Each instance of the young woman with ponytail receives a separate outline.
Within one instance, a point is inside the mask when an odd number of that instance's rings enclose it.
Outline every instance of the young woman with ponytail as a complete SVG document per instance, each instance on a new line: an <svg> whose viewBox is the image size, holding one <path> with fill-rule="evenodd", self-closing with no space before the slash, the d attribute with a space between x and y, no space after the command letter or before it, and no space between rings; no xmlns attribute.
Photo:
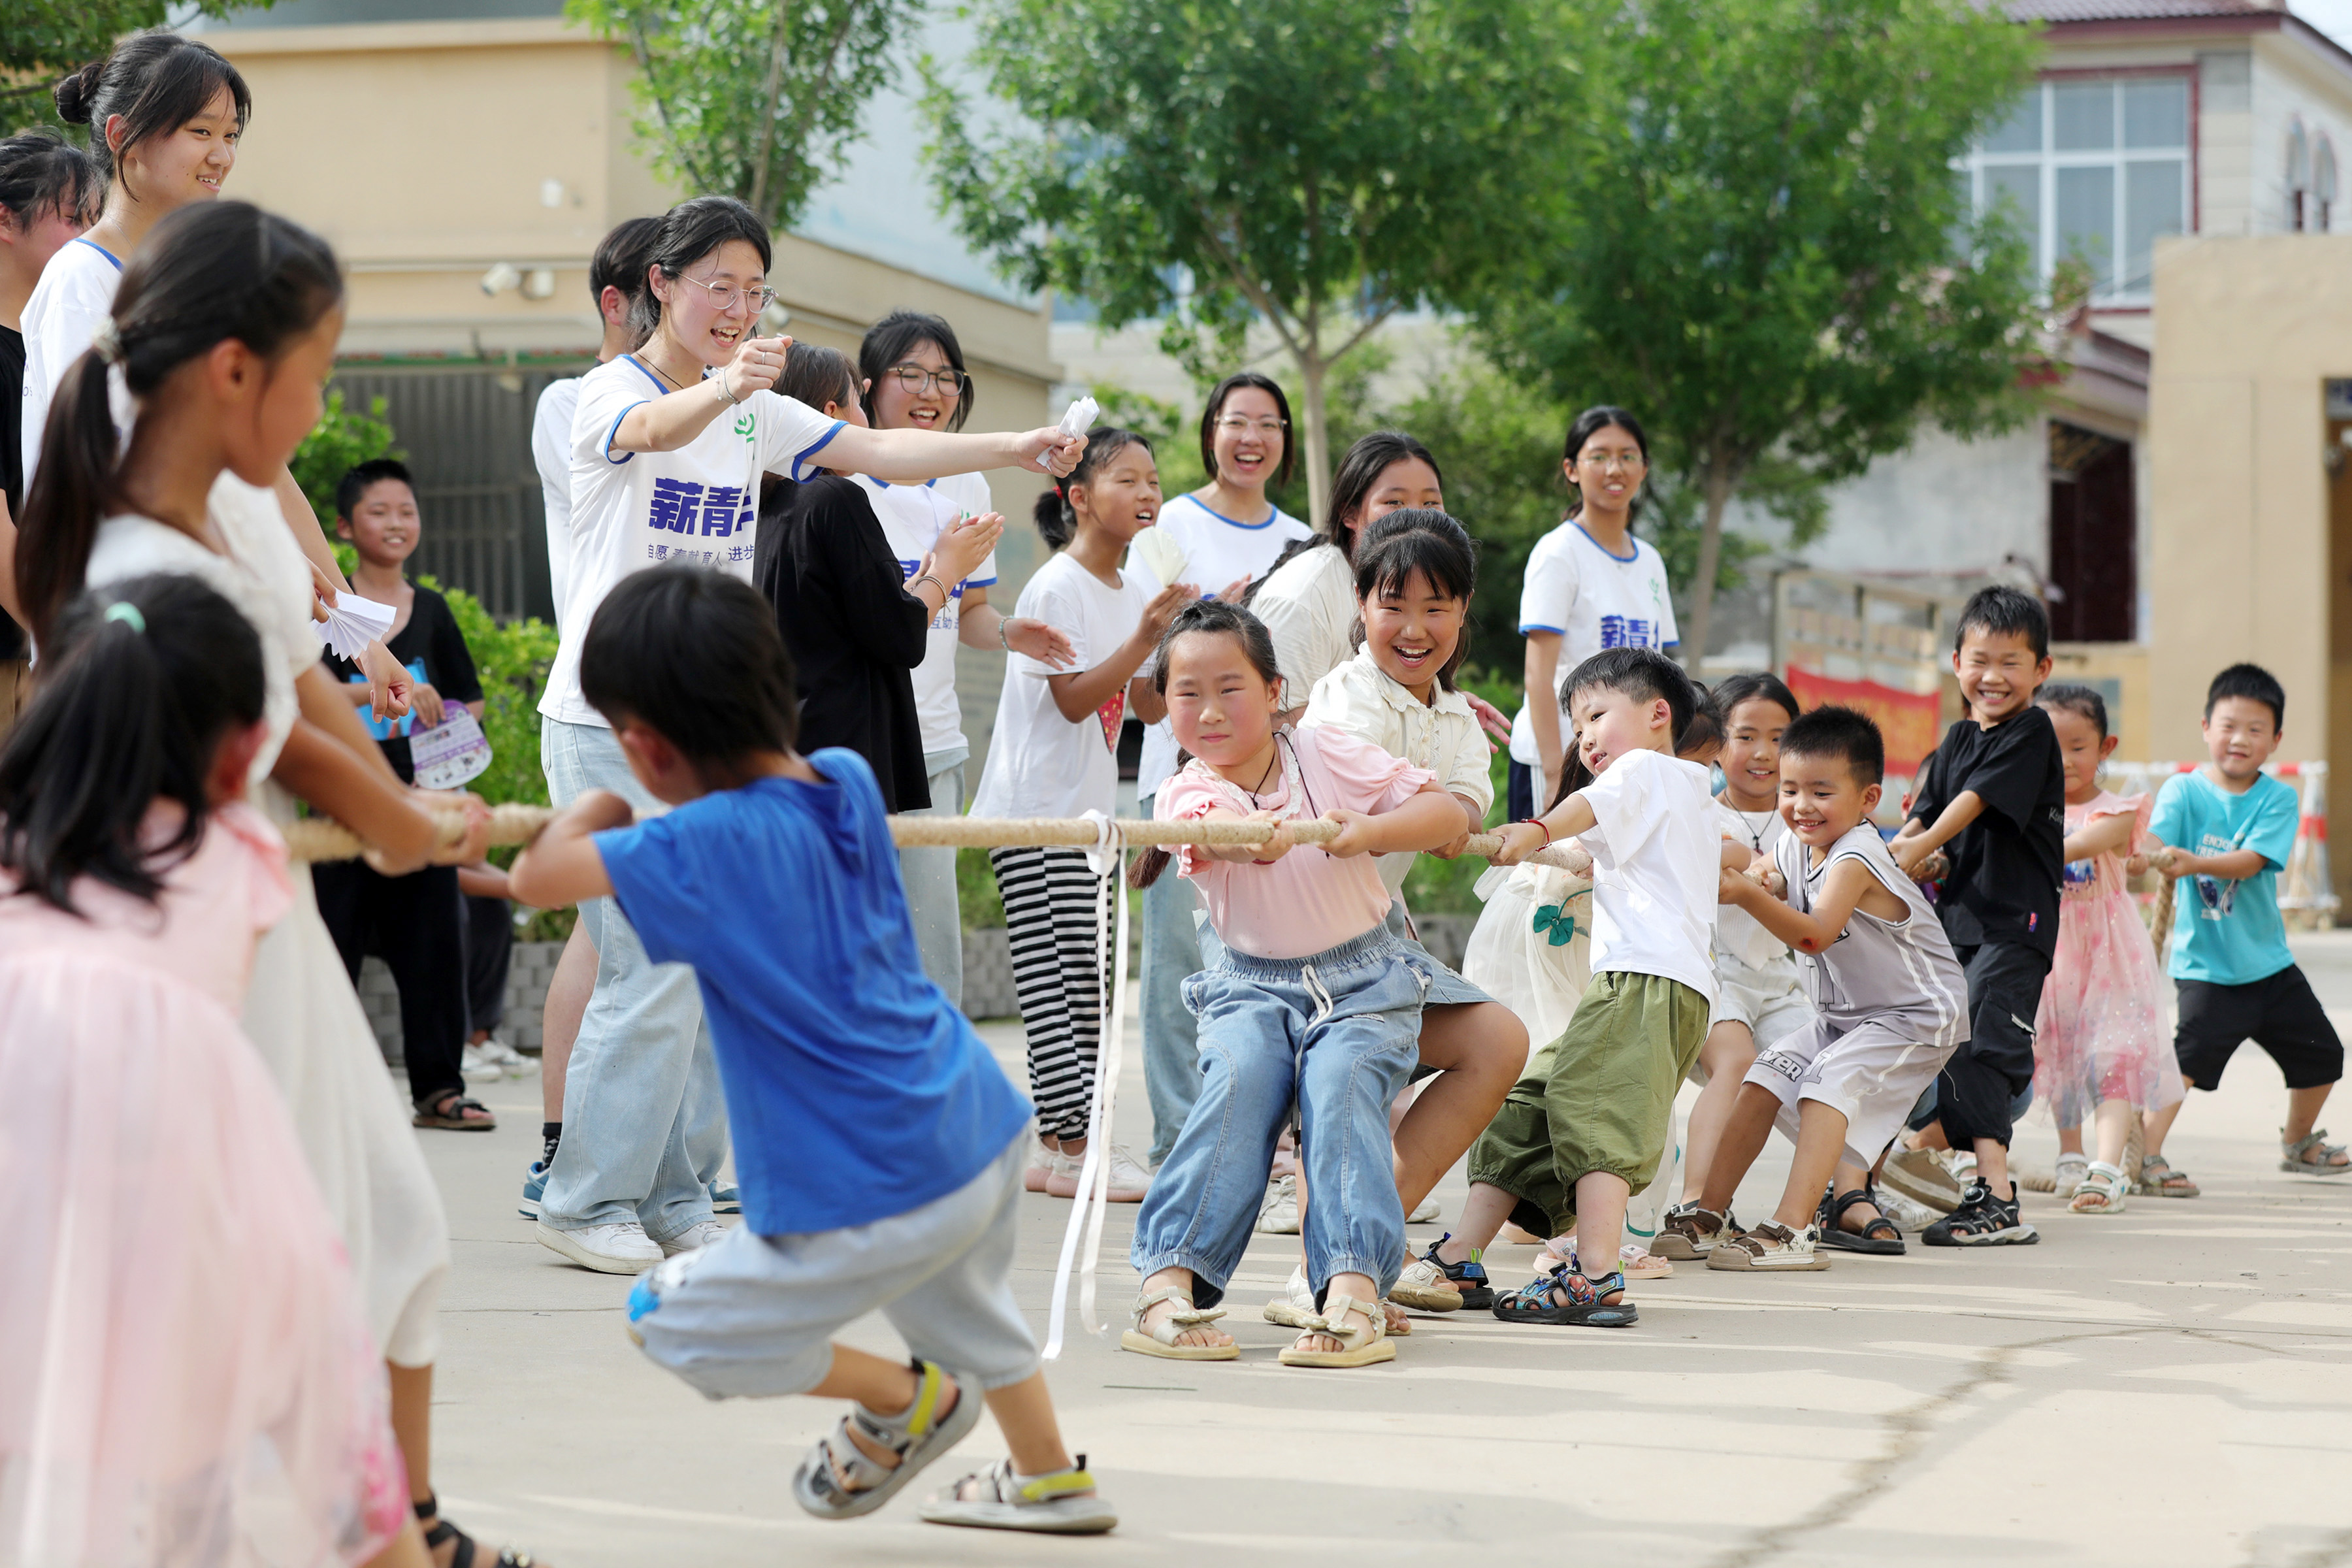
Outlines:
<svg viewBox="0 0 2352 1568"><path fill-rule="evenodd" d="M1182 583L1154 591L1139 571L1120 568L1131 540L1156 522L1161 506L1157 468L1149 441L1129 430L1096 426L1073 473L1036 501L1035 524L1055 552L1032 577L1019 596L1015 613L1066 631L1076 664L1066 671L1028 655L1012 655L972 814L986 817L1069 817L1117 809L1118 736L1129 702L1148 723L1165 710L1139 671L1178 610L1199 595ZM1074 1197L1087 1136L1105 1003L1097 931L1105 879L1093 873L1082 850L1002 847L989 853L1004 904L1042 1142L1028 1170L1028 1189ZM1110 1201L1140 1202L1150 1178L1125 1151L1110 1151Z"/></svg>
<svg viewBox="0 0 2352 1568"><path fill-rule="evenodd" d="M237 1024L257 939L293 900L282 839L245 800L248 770L268 741L262 646L237 607L194 576L131 578L74 601L49 620L39 693L0 755L0 1179L24 1221L7 1285L0 1285L0 1331L32 1394L0 1404L0 1559L30 1563L178 1560L425 1564L431 1562L404 1496L383 1372L344 1250L278 1089Z"/></svg>
<svg viewBox="0 0 2352 1568"><path fill-rule="evenodd" d="M242 203L203 203L166 216L134 255L90 348L63 371L16 548L17 579L37 642L46 644L64 607L80 590L163 571L196 576L230 599L250 622L263 647L267 732L249 771L253 804L278 823L292 820L298 797L345 823L377 847L370 859L386 873L480 858L488 815L476 797L414 792L403 786L318 658L310 574L264 481L279 471L317 419L342 318L342 283L334 255L316 236ZM260 943L247 993L244 1025L279 1084L360 1280L372 1333L392 1371L393 1416L428 1542L450 1539L453 1528L433 1519L428 1433L437 1295L448 1265L446 1217L413 1133L385 1090L381 1054L304 876L295 878L292 908ZM464 844L436 850L433 806L462 808L474 826ZM118 445L119 403L132 410L128 448Z"/></svg>

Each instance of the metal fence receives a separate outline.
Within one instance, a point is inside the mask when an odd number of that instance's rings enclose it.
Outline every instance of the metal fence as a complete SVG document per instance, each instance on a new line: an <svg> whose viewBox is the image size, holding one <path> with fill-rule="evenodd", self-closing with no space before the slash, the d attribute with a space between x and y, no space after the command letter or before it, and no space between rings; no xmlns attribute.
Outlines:
<svg viewBox="0 0 2352 1568"><path fill-rule="evenodd" d="M367 409L377 396L415 479L424 529L409 569L474 594L494 616L553 617L541 495L530 451L530 425L540 394L550 382L588 369L586 360L575 366L346 366L332 380L352 409Z"/></svg>

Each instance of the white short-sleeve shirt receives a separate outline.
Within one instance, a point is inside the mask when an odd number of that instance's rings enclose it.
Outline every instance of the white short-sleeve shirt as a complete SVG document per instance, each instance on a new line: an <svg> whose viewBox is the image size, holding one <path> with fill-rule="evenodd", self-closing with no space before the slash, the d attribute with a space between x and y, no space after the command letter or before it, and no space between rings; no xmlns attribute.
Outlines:
<svg viewBox="0 0 2352 1568"><path fill-rule="evenodd" d="M1664 561L1653 544L1629 537L1632 553L1621 556L1606 551L1572 518L1544 535L1530 552L1523 580L1518 625L1520 633L1550 632L1563 637L1559 670L1563 677L1585 659L1611 647L1638 647L1663 649L1675 646L1679 639ZM1533 768L1540 759L1528 709L1524 702L1512 725L1512 759Z"/></svg>
<svg viewBox="0 0 2352 1568"><path fill-rule="evenodd" d="M1715 951L1718 955L1732 958L1752 969L1759 970L1790 957L1790 949L1745 910L1732 905L1717 905ZM1715 804L1719 835L1750 856L1775 854L1780 839L1788 835L1788 828L1777 809L1756 813L1745 812L1718 797Z"/></svg>
<svg viewBox="0 0 2352 1568"><path fill-rule="evenodd" d="M59 381L70 364L90 347L99 322L110 312L122 271L122 262L89 239L79 237L59 248L46 265L21 316L26 359L21 415L23 478L28 494L37 463L47 416Z"/></svg>
<svg viewBox="0 0 2352 1568"><path fill-rule="evenodd" d="M1591 971L1654 974L1686 984L1713 1005L1717 992L1712 957L1721 850L1708 769L1662 752L1637 749L1613 760L1601 775L1578 793L1593 808L1598 826L1578 837L1595 862Z"/></svg>
<svg viewBox="0 0 2352 1568"><path fill-rule="evenodd" d="M1313 537L1308 524L1276 508L1263 523L1246 524L1213 511L1191 495L1179 495L1164 504L1154 527L1182 549L1187 558L1182 578L1213 598L1244 576L1254 580L1264 577L1289 542ZM1138 776L1139 796L1150 796L1175 769L1179 747L1165 720L1146 728ZM1131 554L1126 570L1140 576L1147 585L1147 600L1166 586Z"/></svg>
<svg viewBox="0 0 2352 1568"><path fill-rule="evenodd" d="M1352 565L1338 547L1317 547L1302 552L1268 575L1250 606L1268 628L1286 686L1286 705L1303 705L1321 679L1352 658L1351 636L1359 614Z"/></svg>
<svg viewBox="0 0 2352 1568"><path fill-rule="evenodd" d="M569 377L551 382L542 391L534 412L530 446L541 486L552 601L559 637L563 629L563 614L569 584L571 550L571 431L580 395L582 378Z"/></svg>
<svg viewBox="0 0 2352 1568"><path fill-rule="evenodd" d="M770 470L803 479L814 458L844 426L803 404L761 389L719 413L694 440L673 451L630 453L611 447L620 424L631 409L675 391L634 355L622 355L583 375L570 439L572 567L562 622L565 631L539 710L557 721L604 726L607 722L585 700L579 687L580 647L598 605L625 576L668 560L685 559L751 579L760 476Z"/></svg>
<svg viewBox="0 0 2352 1568"><path fill-rule="evenodd" d="M1437 689L1427 705L1378 667L1367 648L1327 674L1315 687L1301 722L1303 727L1335 726L1411 764L1434 773L1442 789L1474 801L1482 817L1493 804L1489 753L1475 714L1462 691ZM1393 896L1418 856L1416 851L1377 856L1381 880Z"/></svg>
<svg viewBox="0 0 2352 1568"><path fill-rule="evenodd" d="M1046 621L1069 636L1076 658L1067 671L1015 653L1009 660L985 766L971 808L974 816L1070 818L1092 809L1112 812L1118 795L1116 748L1125 710L1125 682L1094 712L1074 722L1063 717L1047 681L1051 676L1094 668L1113 656L1139 626L1150 598L1139 574L1124 570L1118 588L1108 584L1066 553L1056 552L1034 574L1017 599L1017 614Z"/></svg>
<svg viewBox="0 0 2352 1568"><path fill-rule="evenodd" d="M936 550L938 539L965 515L982 515L995 509L984 476L968 472L918 484L896 484L860 475L852 477L863 488L906 580L912 580L922 560ZM992 552L969 577L949 586L947 601L929 626L925 659L911 674L921 731L921 743L928 758L969 750L954 681L962 595L968 587L987 587L998 582L997 562Z"/></svg>

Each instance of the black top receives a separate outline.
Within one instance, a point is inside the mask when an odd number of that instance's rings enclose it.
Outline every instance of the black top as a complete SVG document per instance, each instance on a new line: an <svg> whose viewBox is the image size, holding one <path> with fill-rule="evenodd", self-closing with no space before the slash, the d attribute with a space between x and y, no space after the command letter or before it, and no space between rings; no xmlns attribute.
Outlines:
<svg viewBox="0 0 2352 1568"><path fill-rule="evenodd" d="M830 745L859 752L872 768L887 811L925 809L930 803L911 673L926 655L931 608L905 587L905 574L861 487L843 477L825 475L802 484L780 481L763 494L755 546L755 581L772 606L795 665L802 708L796 749L805 754Z"/></svg>
<svg viewBox="0 0 2352 1568"><path fill-rule="evenodd" d="M1945 847L1952 868L1937 906L1950 942L1961 948L1996 942L2019 943L2054 956L2063 861L2064 790L2061 756L2053 724L2044 710L2031 706L1988 730L1965 718L1950 727L1916 781L1911 816L1931 826L1957 795L1974 791L1984 809Z"/></svg>
<svg viewBox="0 0 2352 1568"><path fill-rule="evenodd" d="M24 493L24 455L21 449L21 411L26 353L23 337L18 331L0 325L0 493L4 493L11 522L22 523ZM26 651L24 632L15 621L0 611L0 659L24 658Z"/></svg>
<svg viewBox="0 0 2352 1568"><path fill-rule="evenodd" d="M385 646L416 679L432 686L445 701L479 702L484 695L471 655L446 601L434 590L417 585L409 620ZM359 716L379 740L388 762L404 783L414 783L414 766L407 735L414 718L379 721L363 708ZM340 681L366 684L359 665L327 651L321 658Z"/></svg>

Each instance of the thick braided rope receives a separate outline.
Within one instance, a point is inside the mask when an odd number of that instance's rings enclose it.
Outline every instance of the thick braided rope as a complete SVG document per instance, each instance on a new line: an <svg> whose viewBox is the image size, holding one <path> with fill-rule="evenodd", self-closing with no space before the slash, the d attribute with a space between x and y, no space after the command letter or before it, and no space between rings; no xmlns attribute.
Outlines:
<svg viewBox="0 0 2352 1568"><path fill-rule="evenodd" d="M1061 847L1094 849L1100 844L1104 831L1096 819L937 817L926 816L889 817L894 842L904 847ZM1236 821L1164 822L1121 818L1110 824L1126 847L1250 846L1263 843L1274 830L1270 824ZM330 819L312 817L293 823L283 829L292 860L310 862L354 858L367 848L361 837ZM490 845L509 846L527 843L555 815L550 808L508 804L491 808ZM1584 876L1591 867L1580 851L1556 845L1529 858L1536 862ZM1310 845L1327 842L1340 831L1339 825L1318 819L1287 823L1294 841ZM443 844L455 845L464 838L464 817L455 810L436 813ZM1500 847L1499 835L1481 833L1469 836L1463 853L1487 858Z"/></svg>

